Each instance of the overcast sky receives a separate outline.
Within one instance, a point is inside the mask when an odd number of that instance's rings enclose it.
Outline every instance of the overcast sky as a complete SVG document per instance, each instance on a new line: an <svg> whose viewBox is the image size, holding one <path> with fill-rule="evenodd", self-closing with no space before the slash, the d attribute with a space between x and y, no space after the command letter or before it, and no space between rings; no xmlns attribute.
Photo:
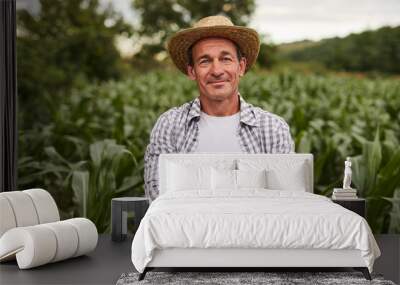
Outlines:
<svg viewBox="0 0 400 285"><path fill-rule="evenodd" d="M305 39L318 40L322 38L337 36L344 36L353 32L359 32L368 29L375 29L387 25L395 26L400 24L400 0L292 0L256 0L256 9L251 21L250 26L254 28L260 33L268 35L271 40L275 43L288 42ZM113 0L114 6L125 15L125 17L134 21L137 20L134 13L130 9L131 0ZM106 2L112 0L102 0Z"/></svg>
<svg viewBox="0 0 400 285"><path fill-rule="evenodd" d="M320 40L318 39L335 36L344 36L353 32L359 32L368 29L375 29L387 25L395 26L400 24L400 0L303 0L299 1L291 0L257 0L257 7L250 26L254 28L260 33L268 34L275 43L279 43L305 39Z"/></svg>
<svg viewBox="0 0 400 285"><path fill-rule="evenodd" d="M306 39L317 40L324 38L336 36L344 36L354 32L359 32L369 29L375 29L386 25L395 26L400 25L400 0L256 0L256 9L251 21L250 26L256 29L259 33L267 35L269 39L276 43L288 42ZM118 11L122 12L127 20L135 24L138 24L138 19L131 7L131 0L99 0L104 3L111 2ZM28 8L33 11L38 8L37 0L17 0L17 6Z"/></svg>

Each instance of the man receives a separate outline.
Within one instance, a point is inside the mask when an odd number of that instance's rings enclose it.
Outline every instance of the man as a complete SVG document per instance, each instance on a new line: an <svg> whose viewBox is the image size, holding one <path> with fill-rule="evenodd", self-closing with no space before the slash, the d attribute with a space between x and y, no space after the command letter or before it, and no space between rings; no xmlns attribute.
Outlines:
<svg viewBox="0 0 400 285"><path fill-rule="evenodd" d="M177 67L192 80L196 80L199 93L199 97L179 107L173 107L159 117L151 133L150 141L145 154L145 188L146 196L153 200L158 196L158 158L161 153L220 152L269 153L288 153L294 151L294 146L287 123L280 117L245 102L238 90L239 80L255 62L259 51L259 40L257 32L252 29L233 25L229 19L221 16L210 16L202 19L191 28L183 30L175 34L168 42L168 50L171 57Z"/></svg>

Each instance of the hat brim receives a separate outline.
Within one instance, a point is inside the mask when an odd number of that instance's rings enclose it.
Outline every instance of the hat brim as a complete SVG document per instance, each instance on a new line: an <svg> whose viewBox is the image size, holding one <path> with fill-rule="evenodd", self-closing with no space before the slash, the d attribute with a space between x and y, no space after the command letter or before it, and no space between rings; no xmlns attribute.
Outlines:
<svg viewBox="0 0 400 285"><path fill-rule="evenodd" d="M167 45L168 51L173 61L180 71L187 75L187 68L189 61L187 51L192 45L203 38L216 37L224 38L235 42L239 47L242 54L247 60L246 73L255 62L259 52L260 44L258 34L254 29L238 26L231 26L221 25L223 26L202 27L185 29L177 33L170 38Z"/></svg>

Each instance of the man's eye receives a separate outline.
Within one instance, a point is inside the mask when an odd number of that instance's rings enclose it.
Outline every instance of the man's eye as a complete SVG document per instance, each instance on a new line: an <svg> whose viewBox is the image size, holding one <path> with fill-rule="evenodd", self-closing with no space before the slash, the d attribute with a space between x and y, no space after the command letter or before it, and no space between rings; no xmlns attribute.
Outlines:
<svg viewBox="0 0 400 285"><path fill-rule="evenodd" d="M224 57L223 60L225 62L229 62L233 60L229 57Z"/></svg>
<svg viewBox="0 0 400 285"><path fill-rule="evenodd" d="M209 62L209 60L207 59L203 59L199 61L199 64L205 64Z"/></svg>

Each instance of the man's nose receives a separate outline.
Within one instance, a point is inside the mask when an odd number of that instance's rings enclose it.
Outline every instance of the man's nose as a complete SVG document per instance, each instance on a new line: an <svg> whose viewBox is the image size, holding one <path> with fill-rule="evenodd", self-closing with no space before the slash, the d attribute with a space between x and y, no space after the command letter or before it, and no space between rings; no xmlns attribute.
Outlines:
<svg viewBox="0 0 400 285"><path fill-rule="evenodd" d="M212 75L216 76L217 77L223 74L223 70L221 62L217 59L215 59L215 61L214 59L211 67L211 71Z"/></svg>

